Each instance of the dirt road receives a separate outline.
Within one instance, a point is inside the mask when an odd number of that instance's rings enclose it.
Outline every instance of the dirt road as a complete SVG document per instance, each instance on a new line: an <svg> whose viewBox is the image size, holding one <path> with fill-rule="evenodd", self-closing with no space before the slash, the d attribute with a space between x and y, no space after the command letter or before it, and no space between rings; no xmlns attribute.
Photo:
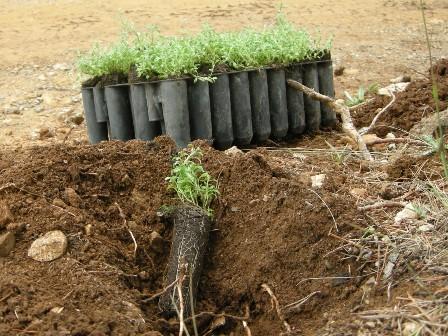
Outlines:
<svg viewBox="0 0 448 336"><path fill-rule="evenodd" d="M82 113L79 91L79 82L73 64L78 50L86 50L96 41L113 41L120 33L120 21L124 18L133 22L141 29L150 24L159 26L162 33L175 34L198 31L205 22L220 30L236 29L245 26L260 26L272 22L280 6L276 1L221 0L191 1L174 0L162 1L132 0L128 1L68 0L57 1L29 0L16 1L4 0L0 2L0 47L1 53L0 74L3 80L0 85L0 145L13 147L44 142L85 141L84 123L76 127L76 117ZM337 78L337 91L340 96L344 90L354 90L361 84L366 85L373 82L386 83L392 78L405 73L415 77L420 75L427 67L427 54L422 27L421 13L414 1L370 1L342 0L329 5L328 1L318 0L306 0L300 1L284 0L281 8L291 21L315 33L319 31L324 37L333 36L334 42L333 56L336 64L346 67L345 75ZM447 32L448 0L427 1L427 13L435 57L446 55L448 48Z"/></svg>

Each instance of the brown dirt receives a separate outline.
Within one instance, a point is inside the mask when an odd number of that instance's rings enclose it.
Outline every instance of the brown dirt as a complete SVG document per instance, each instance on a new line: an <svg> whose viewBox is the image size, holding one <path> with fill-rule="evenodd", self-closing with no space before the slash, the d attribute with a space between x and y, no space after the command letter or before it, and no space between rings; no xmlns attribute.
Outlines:
<svg viewBox="0 0 448 336"><path fill-rule="evenodd" d="M134 335L156 330L165 335L176 330L175 322L162 320L155 302L144 304L141 300L162 289L172 230L171 226L157 215L160 206L173 203L172 195L166 191L164 179L169 173L173 145L168 139L162 138L148 146L136 140L125 144L114 142L93 146L66 147L62 146L38 147L23 153L1 153L2 161L6 163L0 174L2 184L15 184L0 191L0 198L10 206L17 227L25 226L24 232L18 233L16 247L10 256L0 260L2 270L7 270L0 280L0 335L15 335L21 331L52 335L69 332L73 335ZM339 241L328 236L329 230L336 231L327 207L310 188L307 173L314 163L284 164L284 154L272 157L262 150L231 158L204 145L204 165L220 182L220 196L214 207L216 217L199 291L197 311L225 312L244 316L243 306L250 307L249 323L254 335L273 335L281 332L282 326L271 309L269 296L261 291L261 284L266 283L274 290L282 307L315 291L320 292L298 310L287 314L288 322L306 335L312 335L339 314L348 313L358 298L361 278L346 280L304 280L313 277L347 276L350 265L353 277L359 275L352 261L339 262L336 254L325 255L340 245ZM351 230L350 224L363 218L352 206L353 201L347 193L344 172L327 180L324 189L317 191L332 211L341 235ZM67 255L51 263L40 263L27 258L27 250L33 240L48 231L61 229L70 240ZM58 198L68 202L64 197L64 189L73 188L82 199L80 207L67 206L63 209L52 206L53 200ZM149 245L149 235L155 229L165 240L163 251L155 252ZM114 203L120 204L138 244L137 258L133 257L133 242ZM224 329L237 335L244 335L240 324L228 319ZM315 172L329 173L340 167L330 162ZM198 319L202 328L208 328L209 319ZM91 235L86 234L86 225L91 225ZM62 312L56 313L52 308L63 307Z"/></svg>
<svg viewBox="0 0 448 336"><path fill-rule="evenodd" d="M372 131L380 136L384 136L390 132L396 132L400 130L408 131L424 117L432 115L436 111L435 104L432 93L432 82L430 72L428 71L427 78L415 80L409 84L405 91L396 94L396 100L392 106L378 119L376 126ZM391 99L390 97L376 96L372 102L361 108L352 115L357 128L369 125L378 112L377 109L381 109L387 105ZM434 66L434 74L438 86L440 103L440 112L448 107L448 59L440 59Z"/></svg>

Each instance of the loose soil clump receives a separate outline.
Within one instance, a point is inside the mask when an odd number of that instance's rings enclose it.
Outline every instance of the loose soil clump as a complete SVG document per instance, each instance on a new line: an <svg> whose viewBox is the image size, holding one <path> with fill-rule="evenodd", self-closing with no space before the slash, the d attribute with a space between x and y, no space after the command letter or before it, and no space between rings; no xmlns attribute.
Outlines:
<svg viewBox="0 0 448 336"><path fill-rule="evenodd" d="M436 111L432 93L432 83L430 71L428 71L427 77L413 81L409 85L404 91L396 94L396 100L392 106L381 116L372 132L382 137L391 132L395 132L399 130L408 131L424 117L431 115ZM355 126L359 128L369 125L378 112L377 109L381 109L389 103L392 98L384 96L376 96L373 101L360 108L353 115ZM438 85L440 104L440 112L448 107L448 59L440 59L433 67L433 71Z"/></svg>
<svg viewBox="0 0 448 336"><path fill-rule="evenodd" d="M172 236L172 224L164 220L159 211L162 206L174 204L174 195L166 190L165 176L169 176L175 145L169 138L161 137L148 144L139 141L102 143L98 145L71 147L59 145L40 147L15 153L0 153L0 158L6 163L0 172L0 200L9 206L14 219L16 246L8 257L0 258L0 266L3 271L0 281L0 335L16 335L20 333L90 335L170 335L179 332L176 319L165 320L152 296L162 291ZM225 313L245 319L254 335L274 335L284 331L282 323L271 306L271 299L261 286L265 283L273 290L282 308L313 293L305 303L284 309L285 318L295 331L310 335L344 314L349 318L350 311L362 295L361 284L365 278L355 261L348 259L342 262L336 252L341 242L328 235L330 231L342 237L364 218L353 205L354 200L348 193L344 171L332 161L319 165L320 172L328 175L322 188L313 190L309 178L311 165L305 161L294 165L287 164L282 155L276 156L261 150L231 156L213 149L203 142L195 142L204 150L203 165L219 181L220 197L213 205L215 217L197 296L197 323L201 332L209 330L215 314ZM61 230L68 238L68 249L64 256L52 262L36 262L26 255L33 241L52 230ZM227 317L220 331L225 334L246 335L240 318ZM67 187L73 189L79 197L80 202L70 203L66 191Z"/></svg>

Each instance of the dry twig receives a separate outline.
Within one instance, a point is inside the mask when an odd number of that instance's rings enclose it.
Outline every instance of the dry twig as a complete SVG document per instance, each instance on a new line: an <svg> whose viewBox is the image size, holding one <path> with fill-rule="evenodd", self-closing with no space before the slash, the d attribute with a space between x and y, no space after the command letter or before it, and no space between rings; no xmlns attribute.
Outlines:
<svg viewBox="0 0 448 336"><path fill-rule="evenodd" d="M365 211L379 208L394 207L402 207L406 206L406 203L404 202L392 201L382 201L376 203L364 206L358 207L358 210L361 211Z"/></svg>
<svg viewBox="0 0 448 336"><path fill-rule="evenodd" d="M373 161L373 158L368 150L366 145L363 139L354 126L350 113L349 109L343 102L321 94L308 87L305 86L299 82L289 79L287 80L288 85L295 89L303 92L307 95L314 99L326 104L337 113L341 116L342 122L342 130L347 134L357 143L358 147L361 152L364 159L369 161Z"/></svg>

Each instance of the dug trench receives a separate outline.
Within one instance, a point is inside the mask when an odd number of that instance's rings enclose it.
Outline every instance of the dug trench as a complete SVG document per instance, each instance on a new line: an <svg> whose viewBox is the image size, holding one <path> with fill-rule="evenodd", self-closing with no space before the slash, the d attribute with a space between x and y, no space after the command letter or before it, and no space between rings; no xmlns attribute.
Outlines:
<svg viewBox="0 0 448 336"><path fill-rule="evenodd" d="M165 178L169 175L175 147L170 139L161 136L149 144L137 141L105 143L73 147L56 145L0 154L0 200L10 208L12 220L4 230L15 231L16 245L8 257L0 258L0 334L77 335L171 335L179 332L176 318L166 319L160 314L156 300L147 300L163 290L173 226L159 215L163 206L174 204L174 195L167 191ZM341 242L333 236L342 236L364 222L364 216L356 210L355 199L349 195L344 169L329 159L293 159L290 154L273 154L260 150L230 155L215 150L198 141L204 152L203 165L219 182L220 197L213 205L214 219L197 298L197 323L202 335L215 328L216 335L246 335L241 319L218 315L224 313L245 319L253 335L277 335L285 330L271 304L271 298L261 287L266 284L277 297L285 319L296 334L314 335L336 320L348 319L362 296L361 284L367 279L359 264L353 259L341 257ZM26 255L31 244L37 238L51 230L61 230L68 239L67 253L53 262L37 262ZM310 175L327 174L324 185L319 189L311 189ZM154 231L161 235L161 239L154 240Z"/></svg>

